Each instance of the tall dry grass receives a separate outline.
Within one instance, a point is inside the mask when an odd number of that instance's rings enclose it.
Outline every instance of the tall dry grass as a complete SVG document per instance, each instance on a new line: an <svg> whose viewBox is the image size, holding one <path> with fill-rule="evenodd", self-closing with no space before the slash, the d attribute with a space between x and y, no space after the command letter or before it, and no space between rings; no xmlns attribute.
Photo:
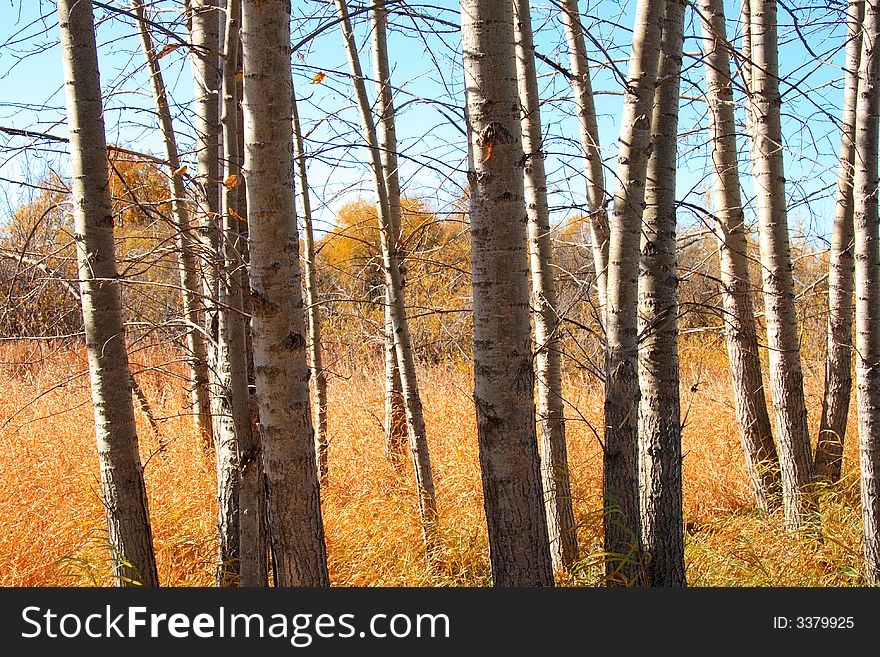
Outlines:
<svg viewBox="0 0 880 657"><path fill-rule="evenodd" d="M487 585L490 580L470 376L460 368L437 368L420 373L441 521L443 561L440 571L431 573L423 562L415 492L409 471L397 472L384 457L380 365L376 362L330 380L330 481L322 496L332 584L350 586ZM83 350L49 343L7 343L0 346L0 576L0 586L109 585L105 523L100 498L91 406ZM859 508L854 416L850 424L843 484L823 492L823 541L783 533L781 516L761 517L755 510L747 484L735 424L723 346L702 337L683 342L684 493L688 581L696 586L791 585L842 586L862 583ZM169 349L154 345L139 348L132 355L133 370L160 421L160 436L153 436L141 412L137 412L160 578L163 584L175 587L212 584L216 502L213 463L202 452L186 415L181 362ZM593 585L601 582L601 386L594 380L571 373L567 379L568 431L572 485L582 558L575 573L559 579L565 585ZM807 369L810 418L815 428L821 403L821 370L814 362Z"/></svg>

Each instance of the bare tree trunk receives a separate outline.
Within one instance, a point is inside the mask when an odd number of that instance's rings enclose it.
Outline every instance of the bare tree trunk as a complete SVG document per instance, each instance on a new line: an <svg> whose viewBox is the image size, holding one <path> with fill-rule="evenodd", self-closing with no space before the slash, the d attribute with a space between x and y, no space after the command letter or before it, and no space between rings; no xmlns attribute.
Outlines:
<svg viewBox="0 0 880 657"><path fill-rule="evenodd" d="M250 324L245 324L246 380L248 387L247 409L250 431L244 431L239 440L239 480L240 570L239 585L243 587L264 587L268 585L269 528L267 516L268 512L259 420L259 401L255 393L256 385ZM244 270L243 311L246 316L253 316L251 296L247 289L248 274ZM242 234L240 256L247 262L246 234ZM246 204L241 193L238 207L242 208L241 216L245 217ZM241 182L239 189L244 190L245 184Z"/></svg>
<svg viewBox="0 0 880 657"><path fill-rule="evenodd" d="M682 461L678 355L676 229L676 197L677 143L685 0L667 0L662 27L662 40L652 120L652 140L654 147L648 163L639 278L639 331L641 338L639 357L639 449L641 532L647 583L652 586L685 586L684 533L682 502Z"/></svg>
<svg viewBox="0 0 880 657"><path fill-rule="evenodd" d="M197 203L197 218L201 243L201 257L204 316L203 323L209 339L207 353L210 406L205 412L212 416L222 394L218 380L216 347L218 334L217 301L220 263L219 229L217 220L220 208L219 190L220 164L220 110L221 76L219 62L220 30L220 0L188 0L191 48L191 67L194 84L194 99L196 142L198 168L196 197ZM208 424L207 441L213 435L214 425Z"/></svg>
<svg viewBox="0 0 880 657"><path fill-rule="evenodd" d="M245 335L246 379L248 387L248 415L250 431L243 431L239 440L239 472L240 484L239 493L240 553L240 587L268 587L269 547L269 532L265 477L263 468L259 416L259 406L256 390L251 323L246 319L244 326ZM242 169L242 176L235 187L237 211L241 219L238 223L239 239L237 247L242 270L242 307L245 318L253 317L253 304L248 284L249 278L249 260L247 211L248 207L246 178ZM241 104L243 97L243 63L240 37L236 75L236 95L239 101L236 113L238 122L238 151L242 168L245 149L243 115ZM239 0L239 25L241 23Z"/></svg>
<svg viewBox="0 0 880 657"><path fill-rule="evenodd" d="M242 430L238 439L239 473L240 574L239 583L242 587L268 587L269 549L266 486L262 462L261 438L259 428L259 404L255 393L256 389L252 339L250 321L244 321L246 383L248 387L247 406L248 429ZM233 189L237 192L235 199L237 213L242 218L237 222L238 240L236 245L241 271L242 307L245 318L253 317L253 307L248 282L249 278L248 265L249 261L246 181L243 172L239 182ZM243 162L245 148L242 104L243 94L243 71L240 35L235 74L235 92L238 102L235 114L238 122L237 139L240 170ZM237 0L239 24L241 26L241 0Z"/></svg>
<svg viewBox="0 0 880 657"><path fill-rule="evenodd" d="M57 4L66 87L67 116L70 139L72 192L80 289L102 486L102 500L106 510L113 572L117 586L158 586L158 581L142 465L140 459L130 383L130 374L118 287L114 239L114 225L109 188L108 159L91 0L59 0Z"/></svg>
<svg viewBox="0 0 880 657"><path fill-rule="evenodd" d="M638 480L638 411L639 405L637 312L638 292L639 248L645 193L648 156L652 146L650 121L653 104L660 44L660 26L664 10L664 0L639 0L636 11L632 46L619 143L617 178L610 229L606 331L605 429L604 458L605 550L608 556L606 574L609 584L630 584L638 582L641 537Z"/></svg>
<svg viewBox="0 0 880 657"><path fill-rule="evenodd" d="M175 220L177 257L184 320L188 326L186 334L189 382L193 418L198 432L204 432L210 428L207 357L204 336L199 325L199 282L193 251L197 241L193 236L182 176L178 172L181 165L169 106L161 69L147 21L143 0L132 0L131 5L136 16L142 47L149 70L153 95L165 148L167 161L171 171L169 178L172 213Z"/></svg>
<svg viewBox="0 0 880 657"><path fill-rule="evenodd" d="M752 63L751 69L751 122L753 137L751 154L759 229L764 299L769 355L770 386L773 402L782 479L783 501L786 529L799 530L818 520L813 492L813 464L807 422L800 354L787 220L778 77L776 18L776 0L752 0L750 19Z"/></svg>
<svg viewBox="0 0 880 657"><path fill-rule="evenodd" d="M344 39L352 74L352 79L371 160L370 161L378 203L379 228L387 302L390 312L402 390L406 407L409 438L419 499L419 508L428 560L433 563L437 546L437 511L433 479L421 401L418 386L403 293L398 249L390 219L391 214L388 193L382 169L382 161L375 126L368 99L353 32L345 0L335 0L342 26Z"/></svg>
<svg viewBox="0 0 880 657"><path fill-rule="evenodd" d="M306 316L308 323L309 339L308 344L310 371L310 377L314 399L314 422L316 429L316 448L319 476L322 483L326 483L329 472L328 452L329 444L327 413L327 381L322 362L321 320L316 269L309 182L308 182L306 158L296 100L294 96L292 103L293 119L294 153L299 179L302 204Z"/></svg>
<svg viewBox="0 0 880 657"><path fill-rule="evenodd" d="M241 255L241 224L243 220L239 212L239 181L241 177L241 154L239 150L238 97L236 75L239 56L240 0L227 0L223 43L222 100L223 185L221 194L222 224L221 242L223 262L218 271L218 328L216 362L219 391L217 402L216 447L218 494L218 551L217 584L223 586L240 584L242 539L246 538L253 543L244 549L253 555L261 537L250 529L243 534L241 530L241 445L252 443L248 390L245 318L243 312L243 287L245 279L245 265Z"/></svg>
<svg viewBox="0 0 880 657"><path fill-rule="evenodd" d="M461 20L469 139L473 154L473 168L469 173L470 185L473 276L475 401L477 418L479 448L493 581L496 586L553 586L553 576L546 517L542 502L541 477L537 442L529 310L527 238L519 100L517 94L512 1L508 0L461 0Z"/></svg>
<svg viewBox="0 0 880 657"><path fill-rule="evenodd" d="M741 198L732 89L723 0L700 0L699 5L702 21L710 136L712 149L715 201L715 223L713 227L718 243L725 333L737 420L748 476L758 508L766 513L778 507L781 501L781 485L778 459L765 397L755 322L747 248L747 234Z"/></svg>
<svg viewBox="0 0 880 657"><path fill-rule="evenodd" d="M866 0L864 16L855 133L854 207L856 316L856 381L860 446L862 515L864 534L865 572L867 584L880 585L880 254L878 208L878 136L880 132L880 52L877 47L880 36L880 1Z"/></svg>
<svg viewBox="0 0 880 657"><path fill-rule="evenodd" d="M242 6L242 47L244 63L244 94L243 101L245 144L244 175L247 183L250 248L249 277L253 307L252 334L257 394L275 579L279 586L328 586L329 580L309 398L306 328L300 284L298 236L294 223L295 197L292 164L292 84L290 70L290 3L244 0Z"/></svg>
<svg viewBox="0 0 880 657"><path fill-rule="evenodd" d="M553 256L541 127L540 104L535 63L535 54L528 1L514 0L517 67L520 105L523 113L521 124L525 164L524 190L527 210L535 344L535 375L537 387L537 408L541 447L541 474L552 563L555 571L567 571L574 563L579 555L572 502L565 431L561 360L562 346L558 333L560 319L557 313L557 300L552 267Z"/></svg>
<svg viewBox="0 0 880 657"><path fill-rule="evenodd" d="M393 325L391 321L390 310L386 294L383 300L385 318L383 344L385 368L385 410L384 427L386 456L396 469L401 469L406 462L406 450L408 441L406 411L402 390L399 368L393 336Z"/></svg>
<svg viewBox="0 0 880 657"><path fill-rule="evenodd" d="M815 457L815 470L817 479L830 483L838 482L841 474L844 440L852 388L852 332L854 279L853 230L853 196L854 138L858 92L858 73L862 41L861 28L864 11L864 1L851 1L848 6L845 86L836 203L832 232L828 282L829 292L829 307L825 383L821 421Z"/></svg>
<svg viewBox="0 0 880 657"><path fill-rule="evenodd" d="M609 231L603 167L597 121L583 31L577 0L561 0L560 4L566 31L575 101L578 111L581 146L584 158L587 183L587 202L590 215L591 242L600 310L601 322L605 321L604 314L607 304L607 280Z"/></svg>
<svg viewBox="0 0 880 657"><path fill-rule="evenodd" d="M401 197L398 170L396 127L387 46L387 20L388 12L385 0L379 0L371 13L374 73L376 81L378 121L376 127L383 176L388 195L391 238L397 246L398 260L402 261L400 242L402 231L402 218ZM394 346L391 311L386 292L385 315L385 424L386 452L393 464L401 464L404 460L407 437L406 412L400 377L400 370Z"/></svg>
<svg viewBox="0 0 880 657"><path fill-rule="evenodd" d="M747 135L752 138L752 129L751 125L752 115L751 105L752 101L752 79L751 75L752 57L751 18L751 0L741 0L739 21L741 33L741 55L742 59L740 69L742 85L745 92L744 102L746 111L745 120L745 127Z"/></svg>

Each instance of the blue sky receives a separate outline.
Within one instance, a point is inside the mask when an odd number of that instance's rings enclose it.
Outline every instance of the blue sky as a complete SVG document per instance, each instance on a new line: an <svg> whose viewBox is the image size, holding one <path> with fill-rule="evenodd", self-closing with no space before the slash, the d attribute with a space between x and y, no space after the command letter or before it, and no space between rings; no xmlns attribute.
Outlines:
<svg viewBox="0 0 880 657"><path fill-rule="evenodd" d="M395 87L404 193L425 197L441 212L462 191L464 146L459 108L463 105L460 38L450 23L458 23L458 3L443 0L427 5L411 4L408 15L392 17L389 48ZM820 234L826 233L833 204L832 189L836 172L844 29L824 8L803 9L792 6L790 12L780 7L780 63L785 97L784 114L790 223ZM320 227L329 228L340 205L359 196L371 197L371 187L339 29L333 26L302 46L294 56L295 83L311 155L310 174ZM44 0L0 1L0 125L66 136L64 103L54 3ZM106 117L108 140L140 150L161 153L139 44L131 20L99 11L104 18L98 29L102 83L107 94ZM621 100L619 82L605 59L609 57L625 72L634 2L582 1L583 23L605 52L587 43L594 65L593 83L600 120L600 134L611 188ZM584 185L569 85L564 76L539 61L548 166L555 220L563 221L583 203ZM707 200L708 153L702 102L702 65L697 58L699 27L690 13L687 28L684 96L680 126L679 199L705 207ZM25 189L11 182L44 174L48 168L64 171L64 149L54 144L48 152L26 152L27 139L0 137L0 191L0 218L27 195ZM185 51L181 49L162 59L165 77L178 110L176 124L183 147L191 141L189 102L193 93ZM557 9L549 2L532 3L537 48L547 57L567 67L567 52ZM294 2L293 39L297 43L334 17L332 3ZM355 22L365 71L371 71L368 25L362 15ZM160 0L158 20L169 23L179 16L179 0ZM727 2L729 35L737 34L738 3ZM311 82L318 70L327 76L320 85ZM427 25L444 33L424 36ZM744 192L750 194L749 178L743 174ZM682 223L689 221L689 212L682 210ZM807 29L811 19L822 23ZM816 65L811 50L822 59Z"/></svg>

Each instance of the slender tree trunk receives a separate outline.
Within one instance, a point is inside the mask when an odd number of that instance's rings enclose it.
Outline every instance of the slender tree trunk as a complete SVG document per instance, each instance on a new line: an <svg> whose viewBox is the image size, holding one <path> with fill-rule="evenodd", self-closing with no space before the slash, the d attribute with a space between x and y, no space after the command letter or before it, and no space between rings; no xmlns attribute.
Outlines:
<svg viewBox="0 0 880 657"><path fill-rule="evenodd" d="M242 45L244 64L244 94L243 101L245 144L244 176L247 182L250 249L249 277L253 307L252 332L256 384L275 579L279 586L328 586L329 580L309 398L306 328L301 295L298 238L294 223L295 197L292 164L292 84L290 70L290 3L244 0L242 6Z"/></svg>
<svg viewBox="0 0 880 657"><path fill-rule="evenodd" d="M866 581L871 585L880 585L880 254L878 208L878 135L880 131L880 52L877 45L880 40L880 1L866 0L864 16L855 133L854 207L856 316L856 380L861 471L861 489Z"/></svg>
<svg viewBox="0 0 880 657"><path fill-rule="evenodd" d="M178 172L181 166L166 90L142 0L132 0L132 8L138 19L138 28L144 53L150 74L152 90L165 148L166 158L171 171L169 178L172 212L175 221L177 257L184 320L188 326L186 335L189 381L193 419L200 434L210 429L207 355L204 336L199 325L199 281L194 255L194 246L198 243L193 235L182 176Z"/></svg>
<svg viewBox="0 0 880 657"><path fill-rule="evenodd" d="M752 114L751 104L752 100L752 79L751 75L752 57L751 18L751 0L741 0L740 11L741 48L740 53L742 58L740 70L745 97L744 102L746 111L745 120L745 127L747 135L752 138L752 130L751 126Z"/></svg>
<svg viewBox="0 0 880 657"><path fill-rule="evenodd" d="M397 359L400 369L401 386L406 407L409 438L419 499L419 507L428 560L433 562L437 545L437 513L433 479L421 401L418 386L402 287L399 254L390 218L391 214L387 187L382 172L382 160L374 122L370 107L347 7L345 0L335 0L342 26L344 39L352 73L352 77L368 149L378 203L379 230L388 307L390 311Z"/></svg>
<svg viewBox="0 0 880 657"><path fill-rule="evenodd" d="M604 444L605 550L608 555L606 573L609 584L634 584L639 578L640 536L638 474L638 413L640 392L637 373L638 353L637 321L639 249L649 151L652 147L650 121L653 104L660 44L660 26L664 10L664 0L638 0L621 128L617 174L618 182L613 204L610 231L606 326L605 439Z"/></svg>
<svg viewBox="0 0 880 657"><path fill-rule="evenodd" d="M540 104L535 63L535 54L528 1L514 0L517 67L520 105L523 112L521 124L525 164L524 190L527 210L535 344L535 375L537 387L537 408L541 449L541 475L552 561L555 572L568 570L578 558L578 548L572 502L565 431L561 360L562 345L557 331L560 322L552 265L553 256L541 127Z"/></svg>
<svg viewBox="0 0 880 657"><path fill-rule="evenodd" d="M589 64L577 0L560 0L567 39L575 102L578 112L581 146L584 158L587 184L587 202L590 219L592 249L601 320L604 324L604 313L607 306L607 280L609 231L603 166L596 114L589 70Z"/></svg>
<svg viewBox="0 0 880 657"><path fill-rule="evenodd" d="M715 223L713 227L718 241L725 333L737 420L748 476L758 508L766 513L778 507L781 501L781 486L778 457L773 439L763 384L754 314L747 248L747 234L741 199L732 89L723 0L700 0L699 5L702 21L710 136L712 151L715 200Z"/></svg>
<svg viewBox="0 0 880 657"><path fill-rule="evenodd" d="M541 477L537 442L529 308L527 230L522 168L524 164L516 80L513 7L511 0L461 0L461 18L467 111L474 168L469 173L470 183L473 278L475 400L479 448L493 581L496 586L553 586L553 575L545 512L542 503Z"/></svg>
<svg viewBox="0 0 880 657"><path fill-rule="evenodd" d="M248 416L250 431L245 430L240 434L239 443L240 492L239 496L240 548L240 587L268 587L269 545L269 531L265 476L263 471L258 399L255 393L256 383L251 325L249 321L245 321L246 380L248 387ZM249 262L247 209L248 209L246 176L242 170L242 177L234 188L237 193L236 200L237 211L241 219L238 223L239 239L237 246L241 267L242 283L242 308L246 318L253 317L253 304L248 284L249 278ZM240 167L243 163L245 149L243 115L241 104L243 97L243 70L240 38L235 77L236 83L236 96L239 100L236 112L238 124L237 137ZM241 0L238 0L240 21Z"/></svg>
<svg viewBox="0 0 880 657"><path fill-rule="evenodd" d="M316 429L316 448L319 476L322 482L326 483L329 472L328 452L329 446L327 411L327 381L322 362L321 320L315 259L315 253L310 196L306 158L296 100L294 96L292 103L293 118L294 152L299 179L302 204L306 316L308 323L309 339L308 344L310 371L310 377L314 399L314 422Z"/></svg>
<svg viewBox="0 0 880 657"><path fill-rule="evenodd" d="M222 225L221 242L223 262L218 272L218 327L216 363L219 388L216 441L218 492L218 533L219 537L217 581L220 586L239 584L242 570L241 556L243 551L255 556L261 536L250 527L243 534L241 526L241 499L249 496L242 493L240 456L243 446L252 442L248 392L245 318L243 312L244 261L241 256L241 224L243 220L239 212L239 182L242 176L239 143L238 99L236 74L239 56L240 0L227 0L223 43L222 100L223 185L221 192ZM243 539L251 541L251 545L243 546Z"/></svg>
<svg viewBox="0 0 880 657"><path fill-rule="evenodd" d="M374 73L376 81L378 122L377 123L377 138L383 174L388 195L391 238L395 243L398 254L398 261L402 261L400 246L402 223L401 197L398 170L395 118L387 46L387 12L385 0L379 0L371 13ZM385 423L386 452L393 464L403 463L407 438L406 412L400 377L400 370L394 346L391 310L386 291L385 316Z"/></svg>
<svg viewBox="0 0 880 657"><path fill-rule="evenodd" d="M804 529L818 519L813 491L813 463L808 430L799 345L787 219L778 80L776 17L776 0L752 0L750 22L752 62L751 71L751 121L753 137L751 154L759 229L764 301L769 353L770 386L773 402L782 479L783 500L786 528L790 530Z"/></svg>
<svg viewBox="0 0 880 657"><path fill-rule="evenodd" d="M862 41L861 28L864 11L864 2L860 0L848 4L845 87L836 202L832 233L829 269L829 306L825 385L821 421L815 457L816 478L832 484L840 479L841 473L844 440L852 388L852 332L854 279L853 230L853 197L854 137L858 91L858 73Z"/></svg>
<svg viewBox="0 0 880 657"><path fill-rule="evenodd" d="M384 426L386 455L394 467L399 470L405 465L408 439L407 428L406 410L403 397L400 373L393 336L393 325L390 314L390 307L387 302L387 294L383 300L385 319L383 342L385 369L385 411Z"/></svg>
<svg viewBox="0 0 880 657"><path fill-rule="evenodd" d="M118 287L114 239L114 225L109 188L108 159L91 0L59 0L57 4L66 87L67 116L70 139L72 191L80 288L102 487L102 500L106 510L113 572L117 586L143 585L157 587L158 581L142 465L140 459L130 383L130 374Z"/></svg>
<svg viewBox="0 0 880 657"><path fill-rule="evenodd" d="M206 412L212 416L219 408L222 392L218 379L217 356L218 321L217 312L218 279L221 259L219 240L220 232L217 219L220 215L219 179L220 175L220 110L221 76L219 61L220 33L220 0L189 0L190 15L191 67L194 84L195 133L198 168L196 183L197 219L201 244L202 283L205 315L203 321L208 340L207 354L210 407ZM209 440L213 434L215 418L213 418L207 435Z"/></svg>
<svg viewBox="0 0 880 657"><path fill-rule="evenodd" d="M639 278L639 331L641 338L639 357L639 449L641 532L647 583L653 586L686 586L682 500L682 462L678 358L676 230L676 184L678 121L685 5L683 0L667 0L662 27L663 32L652 120L652 139L654 146L648 163Z"/></svg>

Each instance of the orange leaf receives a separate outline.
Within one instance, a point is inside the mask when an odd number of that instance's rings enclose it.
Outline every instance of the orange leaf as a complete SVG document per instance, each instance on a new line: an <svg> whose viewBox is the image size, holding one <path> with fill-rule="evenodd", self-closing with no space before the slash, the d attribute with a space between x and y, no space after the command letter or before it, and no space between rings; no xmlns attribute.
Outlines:
<svg viewBox="0 0 880 657"><path fill-rule="evenodd" d="M234 174L229 175L224 181L224 186L228 189L232 189L238 185L240 181L238 175Z"/></svg>
<svg viewBox="0 0 880 657"><path fill-rule="evenodd" d="M314 84L319 84L325 80L326 76L326 74L322 72L319 72L313 77L312 82Z"/></svg>
<svg viewBox="0 0 880 657"><path fill-rule="evenodd" d="M181 176L185 174L189 168L185 165L177 169L172 172L172 176Z"/></svg>
<svg viewBox="0 0 880 657"><path fill-rule="evenodd" d="M181 47L181 44L174 44L172 45L168 45L164 46L160 52L156 56L156 60L160 59Z"/></svg>
<svg viewBox="0 0 880 657"><path fill-rule="evenodd" d="M231 209L229 209L229 214L234 218L240 222L245 224L247 223L246 219L245 219L238 214L238 213Z"/></svg>
<svg viewBox="0 0 880 657"><path fill-rule="evenodd" d="M485 155L482 161L485 163L489 161L492 156L493 152L493 145L490 141L485 148Z"/></svg>

